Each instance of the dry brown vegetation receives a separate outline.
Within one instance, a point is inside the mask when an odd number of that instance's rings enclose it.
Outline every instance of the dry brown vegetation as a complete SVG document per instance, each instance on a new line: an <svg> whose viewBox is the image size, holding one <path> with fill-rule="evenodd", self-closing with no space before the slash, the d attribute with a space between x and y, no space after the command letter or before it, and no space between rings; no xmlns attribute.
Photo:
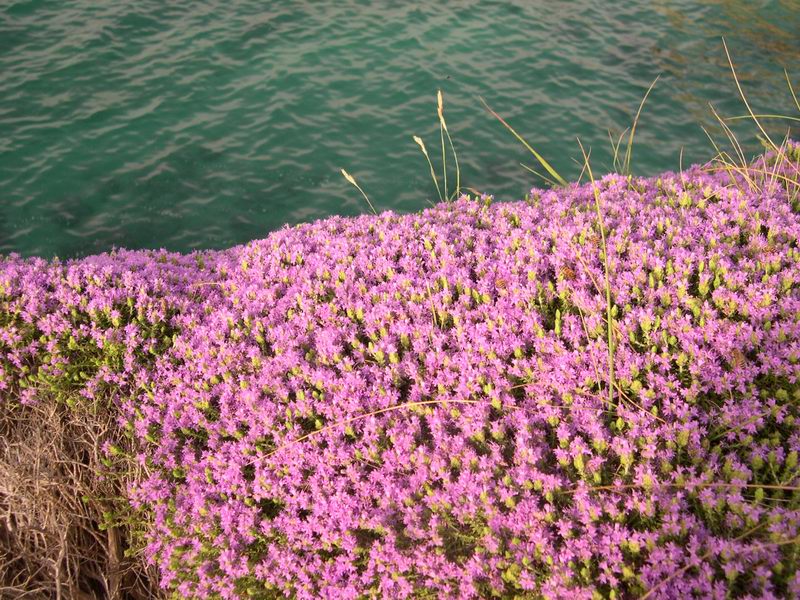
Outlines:
<svg viewBox="0 0 800 600"><path fill-rule="evenodd" d="M85 600L96 599L134 600L156 598L162 595L158 589L154 569L146 567L140 552L131 551L131 546L144 522L136 520L125 498L126 485L139 476L140 469L131 458L132 452L120 453L111 464L102 449L103 442L109 439L128 451L130 443L116 424L116 415L84 400L71 408L61 403L43 401L34 406L23 406L15 402L0 402L0 598L45 598Z"/></svg>

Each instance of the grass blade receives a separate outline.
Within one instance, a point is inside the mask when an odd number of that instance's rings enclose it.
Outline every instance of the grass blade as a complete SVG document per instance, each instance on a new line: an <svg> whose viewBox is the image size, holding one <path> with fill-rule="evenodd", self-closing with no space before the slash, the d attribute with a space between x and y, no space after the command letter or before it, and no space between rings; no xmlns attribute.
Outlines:
<svg viewBox="0 0 800 600"><path fill-rule="evenodd" d="M591 168L588 158L589 158L579 138L578 142L591 183L593 191L604 257L605 288L607 320L608 364L608 391L609 395L608 400L609 408L613 407L615 381L614 372L614 351L613 324L609 267L609 260L604 225L600 205L600 199L599 192Z"/></svg>
<svg viewBox="0 0 800 600"><path fill-rule="evenodd" d="M457 156L452 139L446 126L444 123L444 130L447 136L451 150L453 154L456 171L456 187L454 193L454 195L457 199L460 195L460 169Z"/></svg>
<svg viewBox="0 0 800 600"><path fill-rule="evenodd" d="M447 178L446 155L444 140L444 128L443 105L443 99L441 90L437 90L437 110L440 127L440 134L442 154L443 182L444 188L444 196L447 197Z"/></svg>
<svg viewBox="0 0 800 600"><path fill-rule="evenodd" d="M764 137L776 152L780 152L778 148L767 133L754 113L748 102L741 86L726 43L723 37L722 42L735 83L744 104L747 109L750 116Z"/></svg>
<svg viewBox="0 0 800 600"><path fill-rule="evenodd" d="M528 166L522 163L519 163L521 167L522 167L542 179L547 183L552 186L556 186L558 184L548 177Z"/></svg>
<svg viewBox="0 0 800 600"><path fill-rule="evenodd" d="M437 192L440 201L443 201L443 197L441 191L439 187L437 178L435 174L435 171L423 141L420 137L416 136L411 137L418 146L419 146L429 165L430 171L431 176L435 185Z"/></svg>
<svg viewBox="0 0 800 600"><path fill-rule="evenodd" d="M798 111L800 111L800 102L795 92L789 77L788 72L785 68L784 70L785 77L791 94Z"/></svg>
<svg viewBox="0 0 800 600"><path fill-rule="evenodd" d="M633 142L636 129L643 107L650 93L661 76L659 74L649 86L640 104L631 129L628 141L625 158L624 169L623 175L631 175L630 167L631 163Z"/></svg>
<svg viewBox="0 0 800 600"><path fill-rule="evenodd" d="M615 145L610 129L608 132L609 139L613 153L613 159L612 166L613 170L619 173L622 170L619 161L619 150L623 136L627 133L629 129L625 128L620 134Z"/></svg>
<svg viewBox="0 0 800 600"><path fill-rule="evenodd" d="M446 163L444 163L445 151L443 138L442 140L443 166L445 173L444 186L445 184L445 195L449 201L453 196L458 197L460 194L460 169L457 156L452 139L449 133L443 113L443 97L440 89L437 94L438 110L438 114L440 125L440 136L443 131L447 138L453 155L456 171L456 186L453 195L448 196L447 193L446 167Z"/></svg>
<svg viewBox="0 0 800 600"><path fill-rule="evenodd" d="M788 120L793 121L800 122L800 118L785 115L763 114L753 115L757 118L762 119L775 119ZM741 116L729 117L724 120L728 121L741 120L745 119L749 119L752 117L749 115L739 115Z"/></svg>
<svg viewBox="0 0 800 600"><path fill-rule="evenodd" d="M341 172L345 179L359 190L365 199L371 210L372 210L373 214L377 215L377 212L366 194L353 177L346 170L342 168Z"/></svg>
<svg viewBox="0 0 800 600"><path fill-rule="evenodd" d="M493 115L497 119L522 143L551 176L554 179L562 186L566 186L568 184L543 157L537 152L499 115L489 107L485 100L481 97L480 100L489 113Z"/></svg>

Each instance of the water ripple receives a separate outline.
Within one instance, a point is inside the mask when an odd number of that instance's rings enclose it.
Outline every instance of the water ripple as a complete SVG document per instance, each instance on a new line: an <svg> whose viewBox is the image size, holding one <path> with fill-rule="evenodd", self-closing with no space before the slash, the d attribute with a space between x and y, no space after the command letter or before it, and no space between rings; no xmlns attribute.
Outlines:
<svg viewBox="0 0 800 600"><path fill-rule="evenodd" d="M229 246L262 236L284 224L365 210L360 197L337 173L342 166L354 173L377 206L401 212L420 209L435 196L426 165L410 136L422 135L432 150L439 143L434 91L445 91L448 124L459 152L465 184L506 199L519 199L536 180L517 163L530 161L523 148L479 106L482 95L567 176L578 174L576 135L591 148L598 172L612 167L608 131L615 136L628 126L645 89L657 74L663 74L640 125L634 166L641 174L676 168L682 147L685 163L706 158L712 151L699 125L713 126L706 103L729 115L742 113L719 40L724 33L752 103L763 111L788 111L792 105L781 69L800 75L800 14L794 1L756 2L741 0L634 2L623 3L465 0L459 3L337 2L231 0L206 2L148 0L134 4L101 0L27 1L0 7L0 252L73 256L108 250L113 246L188 249Z"/></svg>

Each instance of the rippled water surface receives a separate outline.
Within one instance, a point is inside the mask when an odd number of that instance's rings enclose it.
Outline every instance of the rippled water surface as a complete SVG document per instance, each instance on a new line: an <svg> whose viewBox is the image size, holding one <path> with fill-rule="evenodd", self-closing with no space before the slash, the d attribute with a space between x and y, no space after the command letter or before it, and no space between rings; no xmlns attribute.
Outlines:
<svg viewBox="0 0 800 600"><path fill-rule="evenodd" d="M700 126L714 124L707 103L728 116L743 113L720 40L724 34L749 99L759 112L790 112L793 106L783 71L786 67L800 91L800 4L797 0L549 1L368 2L364 1L191 1L32 0L0 3L0 252L69 257L108 250L112 247L164 247L175 250L224 247L265 236L272 229L333 214L358 214L366 209L362 197L338 173L343 166L353 173L378 208L405 212L420 209L436 196L425 161L410 136L423 136L437 163L436 89L444 90L446 118L461 160L464 183L504 200L520 199L538 180L518 164L530 161L524 149L479 104L481 95L566 176L578 176L576 135L591 148L595 172L611 170L609 131L616 135L629 125L648 84L661 73L641 120L634 149L634 171L645 174L678 167L682 146L686 163L708 159L714 152ZM745 137L753 153L759 150L752 137Z"/></svg>

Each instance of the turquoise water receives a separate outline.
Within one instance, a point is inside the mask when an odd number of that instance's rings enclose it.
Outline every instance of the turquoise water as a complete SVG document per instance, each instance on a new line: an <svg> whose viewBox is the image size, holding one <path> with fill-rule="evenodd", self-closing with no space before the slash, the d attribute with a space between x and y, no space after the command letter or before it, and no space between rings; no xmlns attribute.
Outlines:
<svg viewBox="0 0 800 600"><path fill-rule="evenodd" d="M272 229L333 214L355 215L367 209L362 198L338 173L342 167L353 173L378 208L405 212L420 209L436 196L425 161L410 136L422 135L435 158L438 141L435 90L444 90L446 118L460 157L464 183L504 200L520 199L538 179L519 166L520 160L532 164L524 149L480 105L481 95L567 177L578 176L576 135L591 149L594 172L611 170L609 131L616 135L629 125L648 84L661 74L640 122L633 156L634 172L648 174L678 167L682 147L684 164L709 158L714 152L700 125L717 134L707 103L726 115L743 114L719 38L724 34L749 98L758 112L790 112L793 106L782 70L787 68L800 92L800 12L797 1L634 1L510 2L490 1L428 2L188 1L32 0L0 6L0 253L70 257L108 250L114 246L179 250L224 247L265 236ZM752 154L759 150L750 130L743 138Z"/></svg>

